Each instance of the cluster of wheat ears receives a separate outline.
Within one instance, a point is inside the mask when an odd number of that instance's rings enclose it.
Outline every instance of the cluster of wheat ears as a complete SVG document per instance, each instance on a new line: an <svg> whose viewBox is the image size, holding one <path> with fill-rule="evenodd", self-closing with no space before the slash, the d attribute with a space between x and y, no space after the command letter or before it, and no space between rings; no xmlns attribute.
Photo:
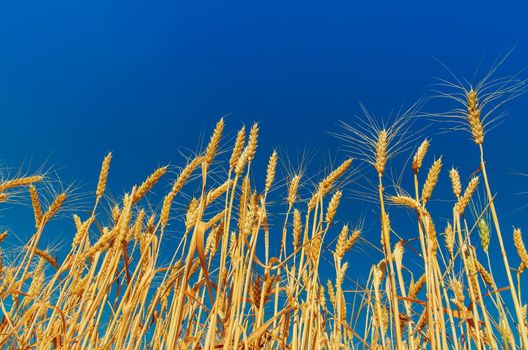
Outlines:
<svg viewBox="0 0 528 350"><path fill-rule="evenodd" d="M93 207L89 214L72 215L76 229L67 255L59 262L40 242L48 224L69 200L66 193L59 194L45 207L39 187L44 177L37 175L8 179L0 184L0 202L7 204L13 193L26 195L33 209L36 231L10 262L1 266L0 293L0 347L8 349L217 349L340 349L353 348L376 349L528 349L527 309L521 298L520 276L528 263L528 256L521 231L503 232L494 202L495 195L490 186L484 154L484 139L488 118L500 104L519 93L522 83L511 79L490 79L472 88L444 82L444 86L460 88L450 95L461 107L444 115L460 122L470 133L480 155L480 170L468 181L463 181L454 167L448 173L452 186L452 218L434 220L427 206L443 173L441 157L431 162L426 157L431 142L426 138L411 155L414 186L409 195L403 190L388 194L384 187L386 169L400 142L409 113L380 128L367 114L362 122L367 128L349 125L346 131L350 142L356 142L357 160L347 159L317 181L308 197L299 194L304 182L302 173L285 176L284 210L279 213L268 212L269 191L278 183L278 153L271 153L263 183L253 180L251 169L257 149L259 128L256 123L248 130L241 128L225 159L220 159L224 121L218 121L205 151L190 159L180 170L156 211L145 205L146 197L162 177L170 177L167 167L160 167L113 205L106 194L107 178L111 172L111 153L103 160ZM343 180L358 161L367 163L377 176L377 207L381 260L372 266L367 280L353 292L343 288L348 266L347 253L361 238L361 229L337 223L336 216L343 193ZM404 241L395 232L388 217L388 205L407 208L416 219ZM322 272L322 250L329 246L335 272L330 280ZM474 219L466 214L479 187L485 192L483 204ZM167 263L167 231L177 232L178 240ZM406 249L412 249L415 265L418 256L419 266L406 267L403 256ZM490 264L488 249L499 249L503 259ZM506 276L507 285L497 285L493 272ZM175 206L186 209L181 221L174 216ZM516 251L506 252L505 240L513 240ZM223 167L225 176L221 181L213 167ZM426 162L431 163L426 175L421 176ZM436 228L440 222L446 228L440 233Z"/></svg>

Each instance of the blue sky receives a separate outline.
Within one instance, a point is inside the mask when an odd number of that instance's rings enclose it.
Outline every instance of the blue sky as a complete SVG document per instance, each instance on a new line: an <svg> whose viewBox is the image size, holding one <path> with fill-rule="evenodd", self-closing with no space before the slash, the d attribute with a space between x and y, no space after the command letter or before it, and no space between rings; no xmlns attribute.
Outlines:
<svg viewBox="0 0 528 350"><path fill-rule="evenodd" d="M3 133L0 139L1 159L7 166L16 167L31 160L33 167L45 161L57 168L64 182L80 181L82 192L95 187L101 160L108 151L114 152L110 183L116 196L145 177L158 165L182 163L181 149L196 149L200 137L211 130L216 120L225 115L231 136L242 123L261 122L261 163L275 147L296 154L306 149L319 150L313 163L316 170L338 151L340 142L327 133L339 131L336 121L350 121L362 102L377 115L384 116L429 94L435 76L448 76L438 60L446 64L458 75L470 78L479 64L486 68L498 57L515 47L501 74L512 74L525 68L528 56L528 29L525 23L526 4L518 0L491 4L480 2L373 1L357 2L260 2L98 1L83 2L61 1L23 1L0 5L0 115ZM528 178L512 175L512 171L528 171L527 155L525 151L527 95L508 104L509 115L500 126L489 134L486 144L492 184L500 194L498 201L507 231L514 224L524 227L526 210L517 210L528 202L528 198L517 193L528 189ZM465 133L437 134L438 128L433 125L427 132L433 139L432 156L444 155L445 170L455 164L467 175L477 168L476 149ZM367 210L363 205L348 200L345 207L353 222ZM377 243L376 227L369 238ZM29 234L31 227L25 227L20 234ZM444 171L444 187L449 185Z"/></svg>

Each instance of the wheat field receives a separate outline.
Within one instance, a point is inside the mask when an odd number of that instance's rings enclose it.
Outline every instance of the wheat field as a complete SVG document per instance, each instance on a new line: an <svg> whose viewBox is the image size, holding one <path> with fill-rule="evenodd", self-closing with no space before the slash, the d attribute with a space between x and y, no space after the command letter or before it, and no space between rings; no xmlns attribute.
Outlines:
<svg viewBox="0 0 528 350"><path fill-rule="evenodd" d="M485 161L486 131L499 106L522 93L524 82L511 78L494 79L489 75L476 85L440 81L438 94L456 104L453 110L434 114L438 117L455 123L454 129L464 129L473 141L473 148L466 150L480 156L480 166L470 179L462 179L457 169L444 170L442 160L427 155L433 141L424 131L413 135L411 147L406 138L419 111L413 107L388 123L381 123L367 113L360 122L344 123L339 137L349 146L340 163L324 172L317 181L302 172L279 176L279 153L258 155L259 125L239 129L234 142L224 142L225 127L223 118L216 124L205 149L172 174L165 165L116 200L107 196L107 179L112 176L111 153L103 161L91 211L66 216L58 215L69 200L69 192L58 193L48 205L41 197L46 176L39 174L9 178L0 183L0 206L31 203L35 227L34 235L1 266L0 294L1 298L0 347L7 349L454 349L528 349L527 305L521 289L522 274L528 264L525 234L520 229L501 226L501 214L495 208L493 187L487 175L494 167ZM353 169L366 169L374 182L377 220L354 226L336 219ZM380 260L371 266L367 279L352 292L344 287L356 244L365 239L378 249ZM66 257L60 261L40 242L53 220L73 220L75 226ZM415 183L412 188L387 189L387 172L391 159L402 152L412 160L403 173ZM427 207L441 178L451 182L450 201L442 203L452 215L447 219L434 217ZM388 214L406 210L413 219L404 240L395 230ZM157 204L146 199L153 190L161 191L161 182L170 182L170 189ZM267 168L259 170L254 161L256 156L269 157ZM363 227L374 227L379 237L364 237ZM500 251L502 259L490 261L488 250ZM167 232L176 233L176 244L167 245ZM480 206L474 204L476 191L484 193ZM506 276L507 285L497 284L495 275ZM322 259L323 251L330 252L331 260ZM406 258L411 250L414 257L412 265ZM10 234L7 229L0 237L2 242ZM274 205L275 199L280 191L280 206ZM183 209L184 215L175 215L175 208ZM331 278L320 270L332 269ZM309 189L309 195L299 193L301 188ZM461 156L459 167L466 166Z"/></svg>

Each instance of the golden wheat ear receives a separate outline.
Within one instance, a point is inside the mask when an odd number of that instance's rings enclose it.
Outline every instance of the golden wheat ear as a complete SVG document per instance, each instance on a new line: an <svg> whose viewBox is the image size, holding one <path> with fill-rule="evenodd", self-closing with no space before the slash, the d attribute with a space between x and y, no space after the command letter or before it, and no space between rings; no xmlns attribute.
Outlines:
<svg viewBox="0 0 528 350"><path fill-rule="evenodd" d="M459 78L444 65L451 77L447 79L438 78L434 90L437 98L446 99L455 103L455 107L447 112L429 114L432 118L449 124L446 130L461 130L469 132L475 144L480 145L484 143L486 133L494 127L505 115L501 110L506 103L518 97L526 92L526 80L519 78L520 72L511 76L496 77L498 71L511 52L499 58L480 79L476 78L469 80Z"/></svg>
<svg viewBox="0 0 528 350"><path fill-rule="evenodd" d="M99 177L99 179L96 192L96 198L99 199L103 196L106 186L109 171L111 159L112 159L112 153L108 153L108 155L104 158L101 169Z"/></svg>

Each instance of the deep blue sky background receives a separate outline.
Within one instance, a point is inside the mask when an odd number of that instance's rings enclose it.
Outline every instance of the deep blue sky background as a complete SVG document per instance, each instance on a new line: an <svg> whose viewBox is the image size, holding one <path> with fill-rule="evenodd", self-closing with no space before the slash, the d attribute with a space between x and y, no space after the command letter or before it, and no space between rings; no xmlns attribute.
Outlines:
<svg viewBox="0 0 528 350"><path fill-rule="evenodd" d="M358 103L363 102L378 115L384 115L429 93L434 76L448 76L436 58L469 79L481 61L486 69L498 56L517 46L504 67L504 74L521 71L528 64L528 29L526 25L526 5L520 1L508 1L492 4L480 2L367 1L359 2L265 2L91 1L23 1L0 5L0 157L7 166L16 167L31 160L33 168L45 161L57 168L64 182L80 181L82 191L90 191L96 184L101 160L108 151L114 152L110 183L116 196L140 181L161 163L181 164L183 158L177 151L185 147L195 150L200 136L209 132L220 116L230 114L226 119L231 135L244 123L261 121L261 158L263 163L274 147L296 153L305 149L320 150L313 164L328 164L325 149L334 155L340 144L326 132L339 130L335 124L338 120L351 121L351 117L359 112ZM494 189L500 192L498 199L506 233L514 223L528 230L527 210L516 211L528 198L515 193L528 190L528 178L511 175L511 170L528 171L526 141L528 96L523 96L507 106L510 114L501 126L490 133L486 144ZM428 133L434 137L431 155L444 155L445 169L456 164L466 176L477 167L475 148L464 133L436 135L434 126ZM364 205L348 201L345 205L353 222L365 211ZM378 235L376 226L367 230L367 237L377 243ZM31 227L22 225L18 234L25 237L31 233ZM447 170L442 180L448 187ZM5 216L2 225L11 221Z"/></svg>

